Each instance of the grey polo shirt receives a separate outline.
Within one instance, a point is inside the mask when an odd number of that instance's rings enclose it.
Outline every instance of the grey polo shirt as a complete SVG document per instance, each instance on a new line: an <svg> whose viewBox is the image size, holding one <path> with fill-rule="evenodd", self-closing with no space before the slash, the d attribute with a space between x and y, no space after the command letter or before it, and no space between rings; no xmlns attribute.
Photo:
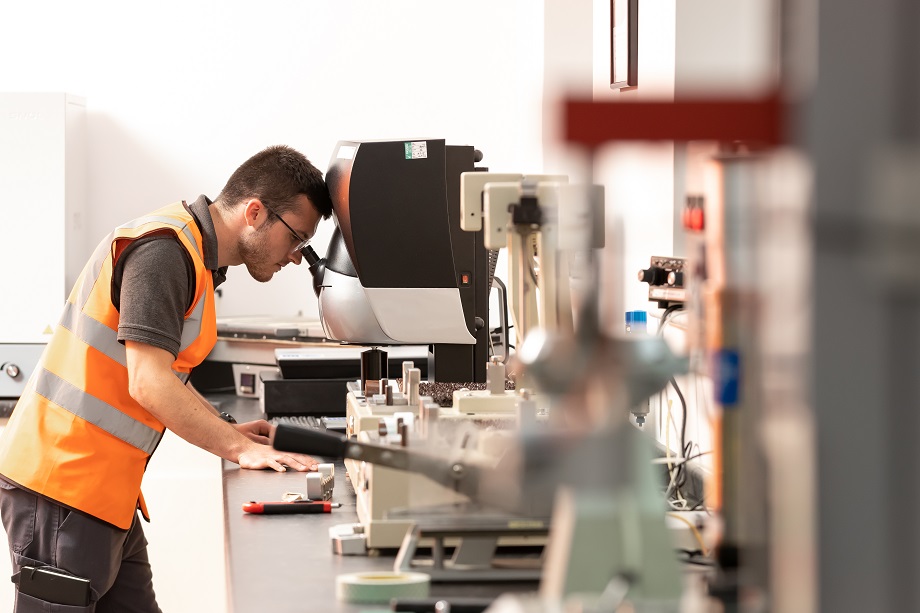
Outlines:
<svg viewBox="0 0 920 613"><path fill-rule="evenodd" d="M195 273L191 257L178 239L165 234L136 240L123 253L113 272L113 303L119 314L118 340L123 343L128 340L141 342L167 350L174 356L178 355L185 313L191 305L195 295ZM227 267L218 268L218 249L217 238L208 205L212 202L203 195L186 207L192 215L202 234L204 263L212 272L215 288L226 279Z"/></svg>

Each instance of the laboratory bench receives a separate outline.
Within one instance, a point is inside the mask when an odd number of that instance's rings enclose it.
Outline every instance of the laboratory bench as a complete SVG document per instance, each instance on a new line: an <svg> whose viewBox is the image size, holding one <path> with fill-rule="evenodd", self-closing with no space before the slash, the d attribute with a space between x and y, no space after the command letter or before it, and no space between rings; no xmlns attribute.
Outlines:
<svg viewBox="0 0 920 613"><path fill-rule="evenodd" d="M355 494L341 460L335 460L335 482L332 501L342 505L329 513L284 515L250 515L242 511L242 504L251 501L279 501L286 492L306 492L306 474L290 470L285 472L246 470L231 462L223 461L223 485L229 609L236 613L270 611L274 613L316 611L329 612L353 612L388 609L388 605L362 605L339 602L336 597L336 575L347 573L393 571L395 551L375 556L341 556L333 553L328 530L335 525L357 523ZM495 597L507 591L525 592L536 590L538 584L525 582L499 584L431 583L432 597ZM264 417L256 400L225 394L207 396L220 410L232 414L240 423ZM321 463L330 459L316 457Z"/></svg>

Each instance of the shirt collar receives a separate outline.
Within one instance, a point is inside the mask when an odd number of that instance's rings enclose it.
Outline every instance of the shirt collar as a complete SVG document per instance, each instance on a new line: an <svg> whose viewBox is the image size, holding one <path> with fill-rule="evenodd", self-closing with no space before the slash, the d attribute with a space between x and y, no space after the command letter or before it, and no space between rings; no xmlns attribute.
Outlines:
<svg viewBox="0 0 920 613"><path fill-rule="evenodd" d="M227 267L218 267L218 244L217 237L209 207L212 202L206 195L200 195L197 199L186 207L192 215L202 235L204 255L204 262L207 268L212 271L215 288L226 280Z"/></svg>

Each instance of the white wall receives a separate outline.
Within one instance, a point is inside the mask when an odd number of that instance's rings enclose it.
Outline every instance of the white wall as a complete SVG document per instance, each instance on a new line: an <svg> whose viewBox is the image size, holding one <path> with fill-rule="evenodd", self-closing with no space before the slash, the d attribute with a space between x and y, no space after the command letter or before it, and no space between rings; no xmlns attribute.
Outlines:
<svg viewBox="0 0 920 613"><path fill-rule="evenodd" d="M474 145L485 153L483 164L494 170L539 170L542 164L540 115L543 49L542 6L525 0L448 2L347 0L269 0L265 2L172 0L144 6L100 0L79 3L56 0L40 3L14 3L4 7L0 57L4 57L0 91L66 91L86 97L88 114L88 157L89 249L116 224L178 199L194 199L200 192L215 197L232 171L249 156L267 145L286 143L302 151L324 171L337 139L427 137ZM219 314L317 315L307 270L288 267L266 286L255 283L243 269L231 270L219 308ZM323 254L332 226L326 221L317 237L318 251Z"/></svg>
<svg viewBox="0 0 920 613"><path fill-rule="evenodd" d="M778 26L778 2L774 0L692 0L676 2L676 54L675 89L679 96L713 96L720 95L749 96L762 94L776 82L778 66L778 47L776 33Z"/></svg>

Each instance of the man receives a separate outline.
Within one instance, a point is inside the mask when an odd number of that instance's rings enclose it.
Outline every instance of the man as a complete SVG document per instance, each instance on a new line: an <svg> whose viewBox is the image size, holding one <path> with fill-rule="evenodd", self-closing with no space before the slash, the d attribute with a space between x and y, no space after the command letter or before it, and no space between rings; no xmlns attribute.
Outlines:
<svg viewBox="0 0 920 613"><path fill-rule="evenodd" d="M67 611L158 611L143 533L136 511L148 519L140 486L145 467L166 428L199 447L248 469L316 470L316 462L308 456L278 452L268 444L272 428L265 420L231 425L186 382L192 369L204 360L216 341L214 288L224 280L227 267L244 264L255 279L265 283L287 263L301 264L301 250L313 235L320 219L331 216L332 204L321 173L298 151L279 145L256 154L237 169L214 202L202 195L193 204L176 203L119 227L98 246L66 301L64 313L0 440L0 512L9 540L15 573L20 573L15 612L60 610L46 602L65 604L89 595L87 608L63 607ZM48 572L59 572L47 588ZM84 583L67 575L89 579L89 591Z"/></svg>

